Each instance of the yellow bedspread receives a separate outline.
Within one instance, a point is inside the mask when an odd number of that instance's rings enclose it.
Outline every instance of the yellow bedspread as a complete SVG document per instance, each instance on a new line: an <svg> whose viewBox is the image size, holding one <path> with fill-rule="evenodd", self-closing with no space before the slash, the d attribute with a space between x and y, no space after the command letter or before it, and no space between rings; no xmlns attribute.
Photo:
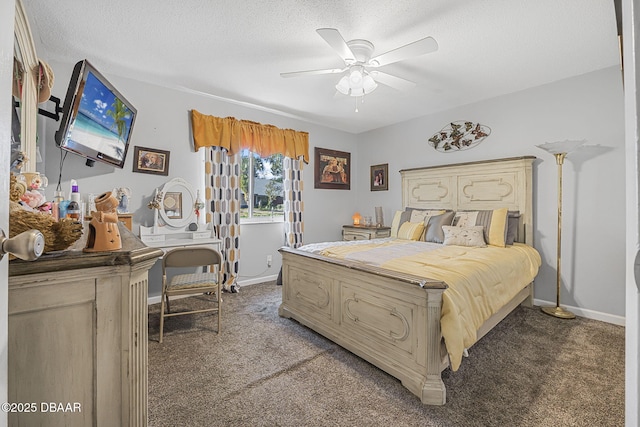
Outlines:
<svg viewBox="0 0 640 427"><path fill-rule="evenodd" d="M477 341L477 331L481 325L531 282L537 274L541 263L540 255L533 247L518 243L504 248L489 246L480 248L476 247L446 246L431 243L392 239L379 239L379 241L356 242L356 244L347 244L342 242L332 245L311 246L308 250L331 257L355 260L380 266L390 270L405 272L427 278L444 281L448 286L443 296L441 327L452 369L457 370L461 363L463 352Z"/></svg>

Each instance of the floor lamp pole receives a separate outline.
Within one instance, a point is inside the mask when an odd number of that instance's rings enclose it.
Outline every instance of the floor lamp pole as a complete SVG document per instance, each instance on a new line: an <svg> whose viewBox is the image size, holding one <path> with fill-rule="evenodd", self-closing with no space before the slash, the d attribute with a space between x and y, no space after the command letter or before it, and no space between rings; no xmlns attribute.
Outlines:
<svg viewBox="0 0 640 427"><path fill-rule="evenodd" d="M557 187L558 198L557 207L558 205L557 228L557 268L556 283L557 287L556 292L556 306L547 306L540 308L543 312L552 316L564 319L572 319L576 317L573 313L564 309L560 306L561 284L561 244L562 222L562 166L567 153L562 152L560 153L554 153L558 169L558 189Z"/></svg>

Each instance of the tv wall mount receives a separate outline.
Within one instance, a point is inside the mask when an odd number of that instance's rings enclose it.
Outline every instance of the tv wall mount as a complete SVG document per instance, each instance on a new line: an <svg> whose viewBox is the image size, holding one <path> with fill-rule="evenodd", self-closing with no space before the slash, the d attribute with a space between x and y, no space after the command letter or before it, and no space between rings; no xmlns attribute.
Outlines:
<svg viewBox="0 0 640 427"><path fill-rule="evenodd" d="M49 101L53 102L55 105L54 113L38 107L38 113L44 116L56 120L54 121L59 121L61 117L61 113L63 112L63 108L60 105L61 100L54 96L50 96Z"/></svg>

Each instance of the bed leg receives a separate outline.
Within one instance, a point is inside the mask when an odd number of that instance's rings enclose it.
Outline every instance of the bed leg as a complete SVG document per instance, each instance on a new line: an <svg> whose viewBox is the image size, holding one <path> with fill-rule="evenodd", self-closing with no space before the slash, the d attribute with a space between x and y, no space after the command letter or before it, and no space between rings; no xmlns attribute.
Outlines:
<svg viewBox="0 0 640 427"><path fill-rule="evenodd" d="M440 324L441 314L442 296L443 290L427 290L426 333L426 374L423 380L421 394L421 399L422 403L430 405L444 405L446 401L446 389L441 376L441 344L442 338Z"/></svg>
<svg viewBox="0 0 640 427"><path fill-rule="evenodd" d="M423 404L430 405L444 405L446 402L446 389L444 383L439 375L435 376L428 375L423 384L422 389L422 393L421 400Z"/></svg>
<svg viewBox="0 0 640 427"><path fill-rule="evenodd" d="M528 285L529 293L529 294L525 300L520 304L525 307L532 308L534 307L534 289L533 282Z"/></svg>
<svg viewBox="0 0 640 427"><path fill-rule="evenodd" d="M288 310L281 304L278 309L278 313L280 317L286 318L290 318L292 317L290 311Z"/></svg>

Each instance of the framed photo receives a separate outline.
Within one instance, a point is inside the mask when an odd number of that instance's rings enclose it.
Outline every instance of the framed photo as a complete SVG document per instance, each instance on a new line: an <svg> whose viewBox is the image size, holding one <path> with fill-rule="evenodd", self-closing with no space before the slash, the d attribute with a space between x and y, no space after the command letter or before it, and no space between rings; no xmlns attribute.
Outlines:
<svg viewBox="0 0 640 427"><path fill-rule="evenodd" d="M315 147L315 153L314 176L314 187L320 189L333 189L350 190L351 175L350 168L350 154L351 153Z"/></svg>
<svg viewBox="0 0 640 427"><path fill-rule="evenodd" d="M163 198L163 209L169 219L182 219L182 192L166 192Z"/></svg>
<svg viewBox="0 0 640 427"><path fill-rule="evenodd" d="M370 167L370 187L371 191L384 191L388 190L388 164L382 164L378 165L374 165Z"/></svg>
<svg viewBox="0 0 640 427"><path fill-rule="evenodd" d="M169 162L170 152L162 150L155 149L136 146L134 152L133 172L147 173L167 176L169 169Z"/></svg>

